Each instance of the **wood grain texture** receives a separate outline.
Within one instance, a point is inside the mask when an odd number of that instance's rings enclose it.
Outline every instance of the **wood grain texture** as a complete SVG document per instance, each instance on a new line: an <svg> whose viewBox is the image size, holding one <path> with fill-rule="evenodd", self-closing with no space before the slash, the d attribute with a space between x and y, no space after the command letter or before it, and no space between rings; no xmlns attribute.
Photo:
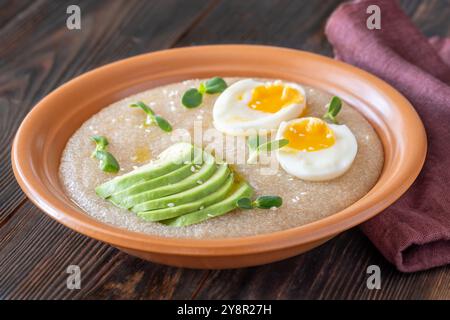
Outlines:
<svg viewBox="0 0 450 320"><path fill-rule="evenodd" d="M178 42L177 46L195 45L217 43L236 43L267 44L313 51L327 55L331 55L331 48L323 34L326 19L338 4L343 1L337 0L312 1L256 0L240 1L232 0L230 1L223 1L210 12L202 21L195 26Z"/></svg>
<svg viewBox="0 0 450 320"><path fill-rule="evenodd" d="M329 55L333 53L323 34L323 29L328 16L341 1L337 0L314 1L262 0L212 0L155 0L149 1L110 0L94 1L9 0L0 2L0 276L0 299L191 299L242 299L353 299L450 299L450 266L413 274L402 274L386 261L357 229L352 229L314 250L300 256L266 266L222 271L180 269L154 264L129 256L107 245L76 233L50 219L27 200L14 180L9 162L11 141L20 122L33 105L52 90L77 75L109 62L153 50L190 45L216 43L246 43L269 44L302 49ZM450 2L446 0L406 0L401 2L407 13L426 35L450 35ZM82 12L82 31L68 31L65 26L66 11L68 4L78 4ZM366 286L366 267L372 264L380 265L382 275L382 290L368 290ZM69 290L66 286L66 267L72 264L79 265L82 271L81 290Z"/></svg>

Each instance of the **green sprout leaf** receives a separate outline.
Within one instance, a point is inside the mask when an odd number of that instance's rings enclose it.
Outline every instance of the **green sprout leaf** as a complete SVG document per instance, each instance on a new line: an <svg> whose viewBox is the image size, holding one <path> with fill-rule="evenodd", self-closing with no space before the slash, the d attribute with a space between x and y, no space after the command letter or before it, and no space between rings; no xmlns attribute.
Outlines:
<svg viewBox="0 0 450 320"><path fill-rule="evenodd" d="M98 150L94 152L94 155L97 160L99 160L99 167L102 171L106 172L115 173L119 171L120 167L118 162L112 154L106 151L102 150Z"/></svg>
<svg viewBox="0 0 450 320"><path fill-rule="evenodd" d="M222 78L218 77L215 77L205 82L204 87L205 85L205 92L208 94L214 94L223 92L227 87L227 83Z"/></svg>
<svg viewBox="0 0 450 320"><path fill-rule="evenodd" d="M109 143L106 137L98 135L95 135L91 137L91 140L95 142L96 144L96 150L105 150Z"/></svg>
<svg viewBox="0 0 450 320"><path fill-rule="evenodd" d="M277 139L279 140L274 140L267 142L266 142L259 144L261 141L253 141L249 142L253 145L254 145L258 144L256 148L252 150L249 143L250 154L249 157L247 161L248 164L252 164L256 163L257 155L263 151L268 152L270 152L274 150L279 149L285 146L289 143L289 140L285 139Z"/></svg>
<svg viewBox="0 0 450 320"><path fill-rule="evenodd" d="M140 101L139 101L135 103L130 105L130 107L135 108L141 108L147 115L147 117L144 123L147 126L151 125L154 121L155 112L147 105L144 102Z"/></svg>
<svg viewBox="0 0 450 320"><path fill-rule="evenodd" d="M182 104L187 108L195 108L197 107L201 104L203 99L203 94L197 89L193 88L188 90L183 94L182 99Z"/></svg>
<svg viewBox="0 0 450 320"><path fill-rule="evenodd" d="M267 195L265 196L261 196L256 199L253 203L254 206L258 208L265 209L269 209L275 207L277 208L281 206L283 202L281 197L277 196L273 196Z"/></svg>
<svg viewBox="0 0 450 320"><path fill-rule="evenodd" d="M237 201L236 204L238 208L247 210L250 209L256 208L265 209L277 208L281 206L283 202L281 197L277 196L267 195L263 196L258 197L255 201L253 201L249 198L242 198Z"/></svg>
<svg viewBox="0 0 450 320"><path fill-rule="evenodd" d="M252 209L253 207L253 206L252 202L250 198L242 198L238 200L237 199L236 206L242 209Z"/></svg>
<svg viewBox="0 0 450 320"><path fill-rule="evenodd" d="M172 127L168 121L162 117L158 115L157 114L154 118L157 124L162 130L166 132L170 132L172 131Z"/></svg>
<svg viewBox="0 0 450 320"><path fill-rule="evenodd" d="M113 155L106 150L106 148L109 143L105 136L101 136L96 135L91 137L91 140L96 143L96 149L92 154L92 158L99 160L99 167L102 171L107 172L115 173L119 171L120 167L118 162Z"/></svg>
<svg viewBox="0 0 450 320"><path fill-rule="evenodd" d="M170 132L172 131L172 127L168 121L166 119L159 115L155 114L155 112L147 105L144 102L140 101L138 102L130 105L130 107L138 107L142 109L147 115L147 117L144 123L147 126L153 124L151 123L156 123L162 130L166 132Z"/></svg>
<svg viewBox="0 0 450 320"><path fill-rule="evenodd" d="M142 109L146 114L151 116L155 115L154 111L147 105L143 102L141 101L139 101L135 103L130 105L130 107L138 107Z"/></svg>
<svg viewBox="0 0 450 320"><path fill-rule="evenodd" d="M222 78L218 77L214 77L199 85L198 89L194 88L189 89L183 94L181 102L187 108L196 108L202 103L204 94L214 94L223 92L227 88L227 84Z"/></svg>
<svg viewBox="0 0 450 320"><path fill-rule="evenodd" d="M333 96L328 106L328 107L327 111L323 117L323 118L332 122L336 124L338 123L336 117L340 111L342 107L342 102L339 97L335 96Z"/></svg>

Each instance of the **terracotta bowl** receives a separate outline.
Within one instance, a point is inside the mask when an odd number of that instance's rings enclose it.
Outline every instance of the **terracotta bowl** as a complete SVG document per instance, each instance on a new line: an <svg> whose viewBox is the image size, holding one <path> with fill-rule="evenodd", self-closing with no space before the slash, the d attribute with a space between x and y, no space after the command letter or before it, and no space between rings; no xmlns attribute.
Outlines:
<svg viewBox="0 0 450 320"><path fill-rule="evenodd" d="M174 49L137 56L104 66L82 75L65 84L47 96L32 109L19 128L13 145L12 160L15 175L20 185L29 198L41 209L53 218L71 229L114 246L130 254L155 262L171 265L196 268L232 268L264 264L297 255L318 246L340 233L373 217L400 197L414 181L422 167L426 152L426 135L422 122L409 102L396 90L371 74L341 62L311 53L275 47L240 45L217 45ZM361 112L375 128L384 146L385 158L384 169L377 183L367 195L349 207L327 218L299 227L273 233L249 237L209 240L165 238L128 231L93 219L71 201L65 194L58 176L60 157L67 140L82 123L105 106L130 95L156 86L192 78L216 76L249 76L286 79L313 86L341 97Z"/></svg>

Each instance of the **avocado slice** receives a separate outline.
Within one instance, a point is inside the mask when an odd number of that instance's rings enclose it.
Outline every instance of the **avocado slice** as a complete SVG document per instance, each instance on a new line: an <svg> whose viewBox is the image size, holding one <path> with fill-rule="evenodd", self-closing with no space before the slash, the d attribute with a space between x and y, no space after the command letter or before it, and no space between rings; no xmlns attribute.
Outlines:
<svg viewBox="0 0 450 320"><path fill-rule="evenodd" d="M235 185L233 189L231 194L225 199L203 209L188 213L178 217L166 220L161 221L162 223L170 226L179 227L188 226L194 224L199 223L208 219L222 215L228 212L233 210L237 207L236 203L240 198L247 197L251 197L253 193L253 190L250 185L245 182L241 182Z"/></svg>
<svg viewBox="0 0 450 320"><path fill-rule="evenodd" d="M126 189L138 183L144 182L148 180L153 179L166 174L179 168L185 165L185 162L195 160L195 155L203 152L200 148L196 148L192 144L186 143L177 143L161 153L156 161L140 167L130 172L115 178L102 184L95 189L97 195L105 199L113 194Z"/></svg>
<svg viewBox="0 0 450 320"><path fill-rule="evenodd" d="M214 192L222 186L224 182L230 174L230 170L227 164L221 164L215 173L204 183L179 193L173 194L168 196L137 204L131 210L135 212L140 212L158 209L165 208L170 204L177 206L198 200Z"/></svg>
<svg viewBox="0 0 450 320"><path fill-rule="evenodd" d="M193 164L191 163L181 167L162 176L139 183L132 186L126 189L113 194L107 199L117 206L121 207L121 203L128 197L147 191L160 187L176 183L188 177L194 173L192 169ZM197 163L196 161L192 163Z"/></svg>
<svg viewBox="0 0 450 320"><path fill-rule="evenodd" d="M120 206L128 209L138 204L163 197L164 196L175 194L192 188L199 185L197 181L206 181L217 170L217 166L212 157L213 156L209 156L209 159L206 160L200 170L183 180L179 182L165 186L159 187L155 189L142 192L135 195L123 198L120 202Z"/></svg>
<svg viewBox="0 0 450 320"><path fill-rule="evenodd" d="M125 203L127 198L140 193L147 191L152 190L156 188L176 183L180 181L193 174L192 169L191 171L192 164L190 164L179 168L162 176L143 182L137 184L117 193L112 194L108 199L110 201L118 207L122 207L122 203Z"/></svg>
<svg viewBox="0 0 450 320"><path fill-rule="evenodd" d="M177 217L184 214L198 210L203 207L206 207L223 200L228 195L231 188L232 188L234 179L233 175L228 175L228 177L219 189L211 193L202 199L192 202L187 203L177 206L156 210L142 212L138 212L137 215L145 220L150 221L156 221L165 220L171 218Z"/></svg>

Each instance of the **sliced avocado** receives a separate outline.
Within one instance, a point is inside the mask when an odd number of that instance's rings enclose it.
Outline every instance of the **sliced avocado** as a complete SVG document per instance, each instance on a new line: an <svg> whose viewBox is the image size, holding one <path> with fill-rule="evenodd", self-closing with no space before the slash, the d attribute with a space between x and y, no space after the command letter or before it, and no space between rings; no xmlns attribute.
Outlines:
<svg viewBox="0 0 450 320"><path fill-rule="evenodd" d="M176 217L191 212L201 209L202 207L206 207L223 200L228 194L233 185L234 180L233 175L228 175L228 177L218 190L211 193L202 199L192 202L181 205L152 211L138 212L137 215L142 218L148 221L158 221Z"/></svg>
<svg viewBox="0 0 450 320"><path fill-rule="evenodd" d="M164 175L181 167L184 166L186 161L191 161L198 152L202 153L201 149L195 147L191 144L185 143L177 143L164 151L155 162L142 166L128 173L106 182L96 188L95 190L98 195L103 198L107 198L113 194L121 191L136 184Z"/></svg>
<svg viewBox="0 0 450 320"><path fill-rule="evenodd" d="M117 206L122 207L122 203L125 203L127 198L134 195L160 187L176 183L180 181L193 174L192 169L191 171L192 164L184 166L157 178L152 179L144 182L139 183L117 193L113 194L107 199Z"/></svg>
<svg viewBox="0 0 450 320"><path fill-rule="evenodd" d="M159 187L152 190L147 191L139 193L135 195L123 198L121 202L120 201L120 206L128 209L132 207L141 203L160 198L164 196L170 195L184 191L192 188L199 185L198 181L206 181L216 171L217 167L212 156L208 156L211 158L207 159L199 170L190 176L183 180L179 182L165 186Z"/></svg>
<svg viewBox="0 0 450 320"><path fill-rule="evenodd" d="M221 164L215 173L205 182L192 188L186 190L182 192L174 194L135 205L132 209L132 211L137 212L148 211L167 207L170 204L177 206L198 200L214 192L219 189L230 174L230 170L227 164Z"/></svg>
<svg viewBox="0 0 450 320"><path fill-rule="evenodd" d="M121 207L121 203L128 197L147 191L160 187L176 183L184 179L193 174L193 164L191 163L181 167L162 176L136 184L126 189L116 193L114 193L107 199L117 206ZM192 162L197 164L197 161Z"/></svg>
<svg viewBox="0 0 450 320"><path fill-rule="evenodd" d="M96 188L98 195L110 201L120 207L133 210L140 217L149 221L158 221L171 226L186 226L198 223L213 217L219 216L233 210L237 207L236 201L244 197L251 197L253 190L244 180L232 172L227 164L217 164L213 156L190 144L181 143L170 147L160 154L156 162L143 166L131 172L107 182Z"/></svg>
<svg viewBox="0 0 450 320"><path fill-rule="evenodd" d="M231 194L227 196L227 198L203 209L199 210L174 218L162 221L162 223L171 226L180 227L187 226L198 223L208 219L222 215L226 213L235 209L237 200L244 197L251 197L253 192L252 188L246 182L242 182L237 184Z"/></svg>

